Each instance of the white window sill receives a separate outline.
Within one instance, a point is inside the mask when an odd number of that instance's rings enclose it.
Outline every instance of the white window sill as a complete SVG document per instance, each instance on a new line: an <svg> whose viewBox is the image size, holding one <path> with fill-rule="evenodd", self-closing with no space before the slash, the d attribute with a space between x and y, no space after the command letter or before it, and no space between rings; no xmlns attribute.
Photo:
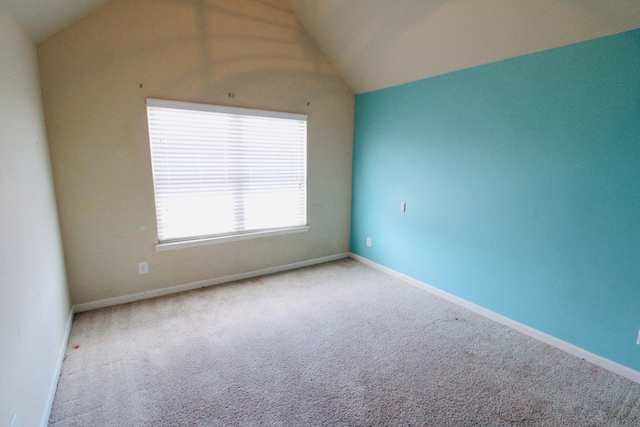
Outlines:
<svg viewBox="0 0 640 427"><path fill-rule="evenodd" d="M223 243L228 242L245 240L263 237L267 237L290 234L306 232L309 230L310 226L301 226L297 227L293 227L262 231L253 232L215 237L211 237L189 240L170 242L163 242L155 245L156 251L157 252L180 249Z"/></svg>

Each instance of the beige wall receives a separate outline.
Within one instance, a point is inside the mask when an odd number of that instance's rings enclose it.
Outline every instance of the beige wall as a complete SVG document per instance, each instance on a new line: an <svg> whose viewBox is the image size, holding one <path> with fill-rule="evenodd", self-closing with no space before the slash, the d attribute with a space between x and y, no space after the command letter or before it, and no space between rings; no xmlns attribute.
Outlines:
<svg viewBox="0 0 640 427"><path fill-rule="evenodd" d="M40 43L38 49L46 117L72 301L76 305L348 252L349 242L353 116L353 94L308 37L285 0L185 1L165 0L114 0L57 34ZM146 97L308 113L308 206L310 232L162 252L154 251L157 242L145 105ZM138 275L137 263L148 260L150 273Z"/></svg>
<svg viewBox="0 0 640 427"><path fill-rule="evenodd" d="M56 382L61 353L65 340L70 311L56 208L49 164L36 59L36 48L5 6L0 2L0 236L0 395L0 425L9 427L14 413L19 426L36 426L45 421Z"/></svg>

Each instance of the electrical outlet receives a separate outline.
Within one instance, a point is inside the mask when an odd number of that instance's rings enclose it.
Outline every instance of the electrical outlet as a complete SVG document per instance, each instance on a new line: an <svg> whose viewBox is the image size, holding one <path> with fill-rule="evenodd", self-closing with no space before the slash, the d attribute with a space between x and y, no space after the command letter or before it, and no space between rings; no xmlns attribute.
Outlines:
<svg viewBox="0 0 640 427"><path fill-rule="evenodd" d="M366 240L366 245L367 247L371 247L372 245L372 241L371 237L367 237Z"/></svg>
<svg viewBox="0 0 640 427"><path fill-rule="evenodd" d="M139 262L138 265L138 271L140 275L149 273L148 264L146 261L144 262Z"/></svg>
<svg viewBox="0 0 640 427"><path fill-rule="evenodd" d="M638 333L637 344L640 345L640 329Z"/></svg>
<svg viewBox="0 0 640 427"><path fill-rule="evenodd" d="M401 202L400 209L400 211L404 213L405 211L406 213L406 202Z"/></svg>

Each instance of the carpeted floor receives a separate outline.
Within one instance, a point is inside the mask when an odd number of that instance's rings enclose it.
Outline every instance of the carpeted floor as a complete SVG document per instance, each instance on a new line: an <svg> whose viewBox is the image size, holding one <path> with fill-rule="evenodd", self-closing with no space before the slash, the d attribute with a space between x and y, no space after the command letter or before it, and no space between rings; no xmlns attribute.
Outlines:
<svg viewBox="0 0 640 427"><path fill-rule="evenodd" d="M50 420L52 426L494 426L640 426L640 385L611 373L449 303L350 259L289 272L80 314L75 317Z"/></svg>

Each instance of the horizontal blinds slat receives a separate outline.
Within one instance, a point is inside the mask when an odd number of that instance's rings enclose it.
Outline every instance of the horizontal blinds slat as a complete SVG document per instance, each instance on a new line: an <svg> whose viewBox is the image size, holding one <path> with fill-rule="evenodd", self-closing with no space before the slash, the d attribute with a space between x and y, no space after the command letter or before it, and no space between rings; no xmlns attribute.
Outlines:
<svg viewBox="0 0 640 427"><path fill-rule="evenodd" d="M306 116L301 115L222 107L149 100L147 105L159 239L166 240L247 230L302 225L306 224Z"/></svg>

